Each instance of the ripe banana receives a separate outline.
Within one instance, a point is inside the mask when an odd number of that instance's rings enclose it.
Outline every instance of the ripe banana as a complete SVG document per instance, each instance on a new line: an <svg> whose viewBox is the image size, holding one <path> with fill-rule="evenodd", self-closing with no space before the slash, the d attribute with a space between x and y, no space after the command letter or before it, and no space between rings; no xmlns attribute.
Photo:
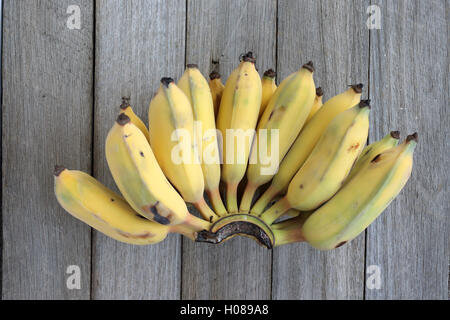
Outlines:
<svg viewBox="0 0 450 320"><path fill-rule="evenodd" d="M316 88L316 96L312 105L310 113L307 118L305 124L305 126L311 119L323 105L323 91L321 87L317 87L319 88Z"/></svg>
<svg viewBox="0 0 450 320"><path fill-rule="evenodd" d="M205 188L209 196L216 213L220 216L226 215L226 209L223 203L219 192L220 174L220 157L216 132L213 102L210 89L206 80L198 69L197 65L192 64L188 64L187 68L178 83L178 87L183 91L191 104L195 123L194 129L196 129L197 144L200 151L201 166L203 173Z"/></svg>
<svg viewBox="0 0 450 320"><path fill-rule="evenodd" d="M372 158L368 165L361 169L348 184L341 189L332 199L313 213L306 221L301 229L304 240L317 249L324 250L332 249L342 245L356 237L370 225L399 193L411 175L413 160L413 154L417 141L417 133L407 137L404 143L380 153Z"/></svg>
<svg viewBox="0 0 450 320"><path fill-rule="evenodd" d="M309 114L316 95L313 74L314 71L312 62L308 62L299 70L282 82L270 101L265 111L258 124L257 130L257 134L253 142L252 150L250 156L250 162L247 171L247 178L248 182L241 201L240 212L248 212L255 192L258 187L270 181L278 168L279 162L285 155L301 130ZM261 158L261 149L265 149L268 161Z"/></svg>
<svg viewBox="0 0 450 320"><path fill-rule="evenodd" d="M147 128L143 121L135 114L132 108L129 103L129 98L125 97L122 97L122 103L120 107L120 113L123 113L128 116L133 124L140 129L145 136L148 142L149 140L149 133Z"/></svg>
<svg viewBox="0 0 450 320"><path fill-rule="evenodd" d="M276 81L275 83L276 72L272 69L268 69L270 70L265 71L262 78L261 77L262 89L262 96L260 109L259 113L259 117L260 119L262 115L268 104L270 100L277 88Z"/></svg>
<svg viewBox="0 0 450 320"><path fill-rule="evenodd" d="M368 100L364 100L354 107L341 113L333 119L315 147L305 163L290 182L286 196L280 200L269 209L262 214L261 218L270 225L288 209L293 208L303 211L307 211L315 209L329 199L337 192L363 148L367 140L369 124L369 114L370 108Z"/></svg>
<svg viewBox="0 0 450 320"><path fill-rule="evenodd" d="M211 92L213 102L215 119L216 118L217 118L219 108L224 88L224 86L221 80L221 77L219 73L215 71L214 71L210 73L209 78L210 78L209 85Z"/></svg>
<svg viewBox="0 0 450 320"><path fill-rule="evenodd" d="M133 124L128 116L120 113L116 122L109 132L106 141L106 156L110 171L121 193L134 210L145 217L161 224L186 224L197 231L209 228L209 223L190 214L183 200L165 177L143 133Z"/></svg>
<svg viewBox="0 0 450 320"><path fill-rule="evenodd" d="M228 213L236 213L238 210L237 199L237 188L240 181L244 177L248 161L248 158L261 103L262 86L260 77L255 68L255 59L250 51L243 56L239 66L232 72L227 81L224 90L219 110L217 122L217 127L221 132L223 139L223 153L222 180L226 183L227 187L226 194Z"/></svg>
<svg viewBox="0 0 450 320"><path fill-rule="evenodd" d="M110 190L98 181L89 175L83 172L75 170L68 170L61 166L55 166L54 179L55 194L60 205L69 213L73 216L108 236L122 242L139 245L143 245L157 243L165 239L168 233L176 231L181 226L167 226L143 218L135 212L121 196ZM193 232L186 229L181 233L191 238L195 237Z"/></svg>
<svg viewBox="0 0 450 320"><path fill-rule="evenodd" d="M359 158L358 158L344 182L344 185L354 177L362 168L370 163L374 156L384 151L393 147L397 146L400 136L400 131L392 131L380 140L373 143L367 146L363 149Z"/></svg>
<svg viewBox="0 0 450 320"><path fill-rule="evenodd" d="M352 85L344 92L326 101L309 122L305 126L280 164L279 170L275 175L270 186L258 200L250 211L255 214L261 214L272 198L281 192L285 192L290 182L294 176L302 166L308 157L322 135L330 123L337 115L350 108L356 105L360 100L363 84Z"/></svg>
<svg viewBox="0 0 450 320"><path fill-rule="evenodd" d="M197 139L194 129L194 124L193 111L190 102L184 93L174 82L172 78L162 78L160 87L156 95L152 98L149 108L149 124L150 144L161 168L164 173L187 202L193 203L205 219L212 221L218 217L209 207L206 203L203 196L204 192L204 179L199 157L199 149L197 145Z"/></svg>

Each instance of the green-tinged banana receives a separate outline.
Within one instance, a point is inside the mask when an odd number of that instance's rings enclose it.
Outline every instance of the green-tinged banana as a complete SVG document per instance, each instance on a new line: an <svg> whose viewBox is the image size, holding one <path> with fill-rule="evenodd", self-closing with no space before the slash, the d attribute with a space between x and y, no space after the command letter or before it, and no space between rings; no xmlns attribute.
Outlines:
<svg viewBox="0 0 450 320"><path fill-rule="evenodd" d="M192 230L181 228L181 225L173 226L167 226L146 219L137 214L122 197L109 189L89 175L83 172L75 170L68 170L61 166L55 166L55 182L54 186L57 199L60 204L68 213L108 236L122 242L139 245L153 244L164 240L169 232L179 232L188 236L193 240L194 234Z"/></svg>
<svg viewBox="0 0 450 320"><path fill-rule="evenodd" d="M299 214L293 218L287 219L283 221L271 225L271 229L273 233L275 241L275 247L291 243L300 242L304 241L302 230L303 225L308 218L313 213L312 211L303 213L304 212L295 211ZM291 208L288 212L292 210Z"/></svg>
<svg viewBox="0 0 450 320"><path fill-rule="evenodd" d="M120 113L123 113L129 117L132 123L140 129L145 136L148 142L149 140L149 133L147 128L143 121L135 114L129 102L129 98L125 97L122 97L122 103L120 107L121 110Z"/></svg>
<svg viewBox="0 0 450 320"><path fill-rule="evenodd" d="M221 132L223 140L223 153L222 180L226 183L227 187L226 195L227 201L227 208L229 213L235 213L238 211L237 198L237 188L239 183L244 176L247 166L250 147L254 137L254 133L260 108L262 91L261 80L259 75L255 68L255 59L250 51L243 56L239 65L231 74L226 83L222 98L217 121L217 127Z"/></svg>
<svg viewBox="0 0 450 320"><path fill-rule="evenodd" d="M227 211L223 203L219 192L220 174L220 157L216 132L213 102L210 89L206 80L198 69L197 65L189 64L183 75L178 82L178 87L184 92L192 107L193 115L195 122L194 129L196 130L197 144L199 149L201 165L204 179L205 187L215 211L220 216L226 215Z"/></svg>
<svg viewBox="0 0 450 320"><path fill-rule="evenodd" d="M272 69L268 69L270 70L265 71L262 78L261 77L262 89L262 95L261 104L259 112L259 118L261 117L268 104L270 100L277 88L277 86L275 80L276 76L276 72Z"/></svg>
<svg viewBox="0 0 450 320"><path fill-rule="evenodd" d="M338 191L363 148L367 140L369 125L369 114L370 108L368 100L364 100L354 107L341 113L333 119L304 164L290 182L286 196L280 200L260 216L267 224L271 224L286 211L291 208L303 211L313 210L329 199Z"/></svg>
<svg viewBox="0 0 450 320"><path fill-rule="evenodd" d="M160 87L156 95L152 98L149 108L149 124L150 144L161 168L164 173L186 201L194 204L204 218L210 221L216 220L217 216L209 207L204 199L204 179L199 157L199 149L197 145L197 138L194 129L194 124L193 111L189 100L183 92L174 82L172 78L162 78Z"/></svg>
<svg viewBox="0 0 450 320"><path fill-rule="evenodd" d="M392 131L380 140L373 143L367 146L362 150L361 154L355 163L346 179L345 178L344 184L351 180L364 166L368 165L374 156L384 151L393 147L397 146L400 136L400 131Z"/></svg>
<svg viewBox="0 0 450 320"><path fill-rule="evenodd" d="M309 122L304 127L296 139L289 151L281 162L278 172L274 176L271 184L251 209L251 212L255 214L261 214L274 196L282 192L285 192L290 182L294 176L302 166L308 157L322 135L330 123L337 115L350 108L356 105L360 100L363 84L352 85L344 92L326 101Z"/></svg>
<svg viewBox="0 0 450 320"><path fill-rule="evenodd" d="M143 133L133 124L128 116L120 113L116 122L109 132L106 141L106 156L110 171L119 189L126 200L135 211L147 218L162 224L186 224L195 230L209 229L210 223L194 216L189 213L183 200L165 177Z"/></svg>
<svg viewBox="0 0 450 320"><path fill-rule="evenodd" d="M221 77L219 73L215 71L214 71L210 73L209 78L210 78L209 85L211 92L213 102L215 119L216 118L217 118L219 108L224 88L224 86L221 80Z"/></svg>
<svg viewBox="0 0 450 320"><path fill-rule="evenodd" d="M411 174L413 162L413 152L417 142L417 133L407 137L406 141L373 157L368 165L363 168L329 201L313 213L306 221L301 229L304 240L317 249L326 250L338 247L353 239L368 227L384 210L403 188Z"/></svg>
<svg viewBox="0 0 450 320"><path fill-rule="evenodd" d="M302 128L311 110L316 94L313 76L314 71L312 62L308 62L299 70L282 82L267 106L258 124L257 130L257 134L253 142L247 173L247 185L243 195L240 207L240 212L249 212L253 197L255 192L258 187L270 181L273 176L277 171L280 161L286 154Z"/></svg>
<svg viewBox="0 0 450 320"><path fill-rule="evenodd" d="M311 119L323 105L323 90L321 87L317 87L319 88L316 88L316 96L312 105L311 110L306 120L305 125L311 120Z"/></svg>

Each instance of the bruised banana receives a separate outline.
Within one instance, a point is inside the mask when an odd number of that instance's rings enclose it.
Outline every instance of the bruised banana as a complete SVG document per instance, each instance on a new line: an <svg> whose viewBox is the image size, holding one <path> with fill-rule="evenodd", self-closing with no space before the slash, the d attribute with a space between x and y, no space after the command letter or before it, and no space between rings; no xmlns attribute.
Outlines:
<svg viewBox="0 0 450 320"><path fill-rule="evenodd" d="M227 208L229 213L234 213L238 212L237 196L237 186L244 176L246 171L251 144L253 139L261 102L262 89L261 80L259 75L255 68L256 60L250 51L243 56L239 65L231 74L226 83L221 102L217 122L217 128L221 133L223 141L223 154L222 179L226 185L226 194Z"/></svg>
<svg viewBox="0 0 450 320"><path fill-rule="evenodd" d="M144 135L131 121L129 117L124 114L120 114L116 122L109 132L106 141L106 157L110 171L121 193L133 209L141 215L149 219L165 225L185 224L197 231L209 228L210 223L194 216L189 213L183 200L165 177Z"/></svg>
<svg viewBox="0 0 450 320"><path fill-rule="evenodd" d="M271 98L258 124L256 137L254 139L247 172L247 185L243 195L240 207L240 212L248 212L250 208L255 191L260 186L270 181L272 177L276 172L280 161L285 155L301 130L311 110L316 95L313 74L314 71L312 62L308 62L299 70L282 82Z"/></svg>
<svg viewBox="0 0 450 320"><path fill-rule="evenodd" d="M129 98L125 97L122 97L122 103L120 107L120 113L123 113L128 116L133 124L141 130L141 131L145 136L148 142L149 141L149 133L147 128L143 121L135 114L129 102Z"/></svg>
<svg viewBox="0 0 450 320"><path fill-rule="evenodd" d="M262 115L268 104L270 100L277 88L276 81L275 83L276 72L272 69L268 69L270 70L265 71L262 78L261 77L262 91L262 96L260 109L259 113L259 117L260 119Z"/></svg>
<svg viewBox="0 0 450 320"><path fill-rule="evenodd" d="M407 137L406 141L373 157L367 166L363 168L329 201L313 213L306 221L301 229L303 239L316 249L327 250L338 247L355 238L373 222L399 193L405 185L411 175L414 149L417 143L417 133Z"/></svg>
<svg viewBox="0 0 450 320"><path fill-rule="evenodd" d="M192 106L193 116L196 122L194 128L196 131L197 143L200 155L202 171L206 190L216 213L220 216L226 215L227 211L223 203L219 192L220 174L220 157L216 132L213 102L210 89L207 81L198 69L197 65L192 64L188 64L186 69L183 75L178 82L178 86L184 93Z"/></svg>
<svg viewBox="0 0 450 320"><path fill-rule="evenodd" d="M261 214L274 196L280 193L285 192L291 180L305 162L331 121L339 114L348 109L357 105L360 100L363 84L353 85L344 92L326 101L323 105L312 118L304 127L291 147L289 151L281 162L278 172L274 176L270 186L266 190L251 209L251 212L255 214Z"/></svg>
<svg viewBox="0 0 450 320"><path fill-rule="evenodd" d="M193 231L181 225L173 226L167 226L146 219L137 214L122 197L109 189L89 175L83 172L75 170L68 170L61 166L55 166L54 179L55 181L54 186L57 199L61 206L69 213L73 216L108 236L119 241L131 244L142 245L157 243L164 240L169 232L179 232L192 239L194 236Z"/></svg>
<svg viewBox="0 0 450 320"><path fill-rule="evenodd" d="M209 208L204 198L204 179L199 157L199 151L194 130L194 124L193 111L190 103L188 99L181 89L177 86L171 78L162 78L160 87L156 94L151 100L149 108L149 124L150 144L153 150L155 156L164 173L180 193L186 202L192 202L206 220L212 221L218 218L216 214Z"/></svg>
<svg viewBox="0 0 450 320"><path fill-rule="evenodd" d="M294 208L301 211L307 211L315 209L333 196L339 189L363 148L367 140L369 125L369 114L370 108L368 100L364 100L354 107L338 115L330 124L317 144L305 163L296 174L289 185L287 195L280 200L261 215L262 220L270 225L286 211L291 208Z"/></svg>
<svg viewBox="0 0 450 320"><path fill-rule="evenodd" d="M216 118L217 118L219 108L224 88L224 86L221 80L221 77L219 73L215 71L214 71L210 73L209 78L210 78L209 85L211 92L213 102L215 119Z"/></svg>

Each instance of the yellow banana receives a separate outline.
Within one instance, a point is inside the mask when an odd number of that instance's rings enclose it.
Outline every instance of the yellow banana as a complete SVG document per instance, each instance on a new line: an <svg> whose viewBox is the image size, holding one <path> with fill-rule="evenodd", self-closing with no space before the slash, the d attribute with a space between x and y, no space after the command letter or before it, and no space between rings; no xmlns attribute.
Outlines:
<svg viewBox="0 0 450 320"><path fill-rule="evenodd" d="M197 138L194 129L194 124L193 111L191 106L189 100L183 92L174 82L172 78L162 78L160 87L156 95L152 98L149 108L149 124L150 144L162 170L175 187L181 194L185 201L193 203L205 219L212 221L216 219L217 215L209 208L204 199L204 179L199 157L199 149L197 145Z"/></svg>
<svg viewBox="0 0 450 320"><path fill-rule="evenodd" d="M363 148L367 140L369 124L369 115L370 107L367 99L360 102L357 106L345 111L337 116L332 121L317 144L305 163L296 174L289 185L287 195L270 208L260 216L266 223L271 224L286 211L291 208L303 211L313 210L329 199L337 192Z"/></svg>
<svg viewBox="0 0 450 320"><path fill-rule="evenodd" d="M213 102L210 89L207 81L198 69L197 65L188 64L187 68L178 83L178 87L184 92L192 107L194 120L196 121L195 125L197 140L197 144L200 151L201 165L204 178L205 188L209 196L216 213L220 216L226 215L227 211L223 203L219 192L220 174L220 157L217 140Z"/></svg>
<svg viewBox="0 0 450 320"><path fill-rule="evenodd" d="M322 106L323 104L322 100L323 96L323 90L321 87L317 87L319 88L316 88L316 94L313 105L312 104L311 110L306 120L305 125L309 122L309 121L317 112Z"/></svg>
<svg viewBox="0 0 450 320"><path fill-rule="evenodd" d="M109 132L106 141L106 156L110 171L121 193L134 210L143 216L162 224L186 224L197 231L209 228L210 223L189 214L185 203L176 191L165 177L143 133L133 124L128 116L120 113L116 122Z"/></svg>
<svg viewBox="0 0 450 320"><path fill-rule="evenodd" d="M258 187L270 181L278 168L279 162L285 155L301 130L309 114L316 95L313 75L314 69L310 61L291 76L284 80L275 94L274 94L258 124L256 137L254 139L247 172L247 178L248 182L241 201L240 212L248 212L255 192ZM267 156L262 154L267 153Z"/></svg>
<svg viewBox="0 0 450 320"><path fill-rule="evenodd" d="M344 184L351 180L364 166L368 165L373 157L378 154L384 151L393 147L397 146L400 136L399 131L392 131L380 140L373 143L365 147L362 151L360 156L355 163L346 179L345 178Z"/></svg>
<svg viewBox="0 0 450 320"><path fill-rule="evenodd" d="M258 73L255 68L255 60L251 52L243 56L239 66L231 74L226 83L222 98L217 121L217 127L221 132L223 139L223 154L222 179L227 184L227 193L226 195L228 212L233 213L238 212L237 199L237 188L239 183L245 174L251 144L253 140L255 128L261 103L261 96L262 92L261 81Z"/></svg>
<svg viewBox="0 0 450 320"><path fill-rule="evenodd" d="M176 231L173 226L167 226L143 218L135 212L121 196L110 190L98 181L89 175L83 172L75 170L68 170L61 166L56 166L54 174L55 176L55 182L54 186L57 199L60 204L68 213L108 236L122 242L139 245L153 244L164 240L169 232ZM194 236L192 231L185 230L187 235L191 238Z"/></svg>
<svg viewBox="0 0 450 320"><path fill-rule="evenodd" d="M301 229L304 240L317 249L326 250L338 247L353 239L368 227L384 210L399 193L406 183L411 174L413 162L413 152L417 142L417 133L407 137L406 141L398 146L388 149L372 158L368 165L362 168L347 185L346 185L329 201L313 213L306 221Z"/></svg>
<svg viewBox="0 0 450 320"><path fill-rule="evenodd" d="M219 73L215 71L214 71L210 73L209 78L210 78L209 85L211 92L213 102L215 119L216 118L217 118L219 108L224 88L224 86L221 80L221 77Z"/></svg>
<svg viewBox="0 0 450 320"><path fill-rule="evenodd" d="M147 128L143 121L135 114L132 108L129 103L129 98L125 97L122 97L122 103L120 107L121 110L120 113L123 113L128 116L133 124L140 129L145 136L148 142L149 140L149 133Z"/></svg>
<svg viewBox="0 0 450 320"><path fill-rule="evenodd" d="M289 151L281 162L278 172L275 175L270 186L258 200L250 211L255 214L261 214L267 205L274 196L281 192L285 192L290 182L294 176L302 166L310 154L316 144L330 123L337 115L350 108L356 105L360 100L363 84L352 85L344 92L326 101L309 122L304 127L296 139Z"/></svg>
<svg viewBox="0 0 450 320"><path fill-rule="evenodd" d="M276 72L272 69L268 69L270 70L265 71L262 78L261 77L262 89L262 95L261 104L259 112L259 118L261 117L268 104L270 100L277 88L276 81L275 83Z"/></svg>

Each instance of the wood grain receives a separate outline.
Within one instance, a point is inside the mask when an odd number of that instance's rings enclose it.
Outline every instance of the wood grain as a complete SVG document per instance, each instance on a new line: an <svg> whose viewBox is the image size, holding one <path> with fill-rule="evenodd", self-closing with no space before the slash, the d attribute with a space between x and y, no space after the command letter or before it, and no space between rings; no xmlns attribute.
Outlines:
<svg viewBox="0 0 450 320"><path fill-rule="evenodd" d="M53 166L58 163L70 168L90 171L91 156L93 57L92 33L93 29L93 8L90 1L76 1L81 10L81 29L70 29L65 25L69 15L65 11L74 1L4 1L3 59L2 144L2 191L3 239L2 266L3 299L90 299L90 228L65 212L57 203L53 189ZM66 286L67 270L68 265L78 265L81 271L81 290L68 290Z"/></svg>
<svg viewBox="0 0 450 320"><path fill-rule="evenodd" d="M257 67L260 73L269 68L275 66L276 8L276 2L271 0L257 1L224 1L217 0L213 1L188 1L188 12L186 50L186 63L196 63L206 77L213 69L221 73L224 82L230 73L238 64L239 55L250 50L256 54L257 60ZM238 237L217 246L211 246L195 243L185 239L183 243L182 294L183 299L270 299L271 259L271 251L258 246L253 240Z"/></svg>
<svg viewBox="0 0 450 320"><path fill-rule="evenodd" d="M371 48L370 65L371 97L376 115L371 122L371 138L379 139L391 129L400 129L403 138L416 130L419 134L419 142L414 155L414 166L412 176L404 189L398 197L368 229L367 236L367 265L376 265L380 267L381 277L381 289L375 290L366 289L366 299L448 299L449 230L448 225L449 201L448 203L449 186L448 173L449 161L448 154L449 146L447 134L449 121L448 112L449 91L448 74L449 69L448 54L448 1L391 1L387 2L373 1L381 10L381 30L371 30Z"/></svg>
<svg viewBox="0 0 450 320"><path fill-rule="evenodd" d="M368 31L365 25L367 1L278 1L278 57L277 70L280 80L296 70L309 60L313 60L316 71L314 75L316 86L321 86L324 91L324 98L327 99L345 90L347 85L361 82L367 85L368 55ZM273 255L273 299L363 299L364 271L364 236L360 236L350 243L335 250L327 252L318 251L303 243L289 245L275 249ZM367 96L366 90L362 96Z"/></svg>
<svg viewBox="0 0 450 320"><path fill-rule="evenodd" d="M185 8L185 0L157 1L122 1L98 0L96 10L95 119L94 175L112 188L116 188L109 172L104 153L104 145L107 133L117 117L122 96L130 96L131 104L136 113L147 123L148 104L159 86L161 77L166 76L179 77L184 70ZM140 247L122 244L95 231L93 241L93 299L178 299L180 295L181 242L179 236L171 235L163 242L155 245Z"/></svg>

